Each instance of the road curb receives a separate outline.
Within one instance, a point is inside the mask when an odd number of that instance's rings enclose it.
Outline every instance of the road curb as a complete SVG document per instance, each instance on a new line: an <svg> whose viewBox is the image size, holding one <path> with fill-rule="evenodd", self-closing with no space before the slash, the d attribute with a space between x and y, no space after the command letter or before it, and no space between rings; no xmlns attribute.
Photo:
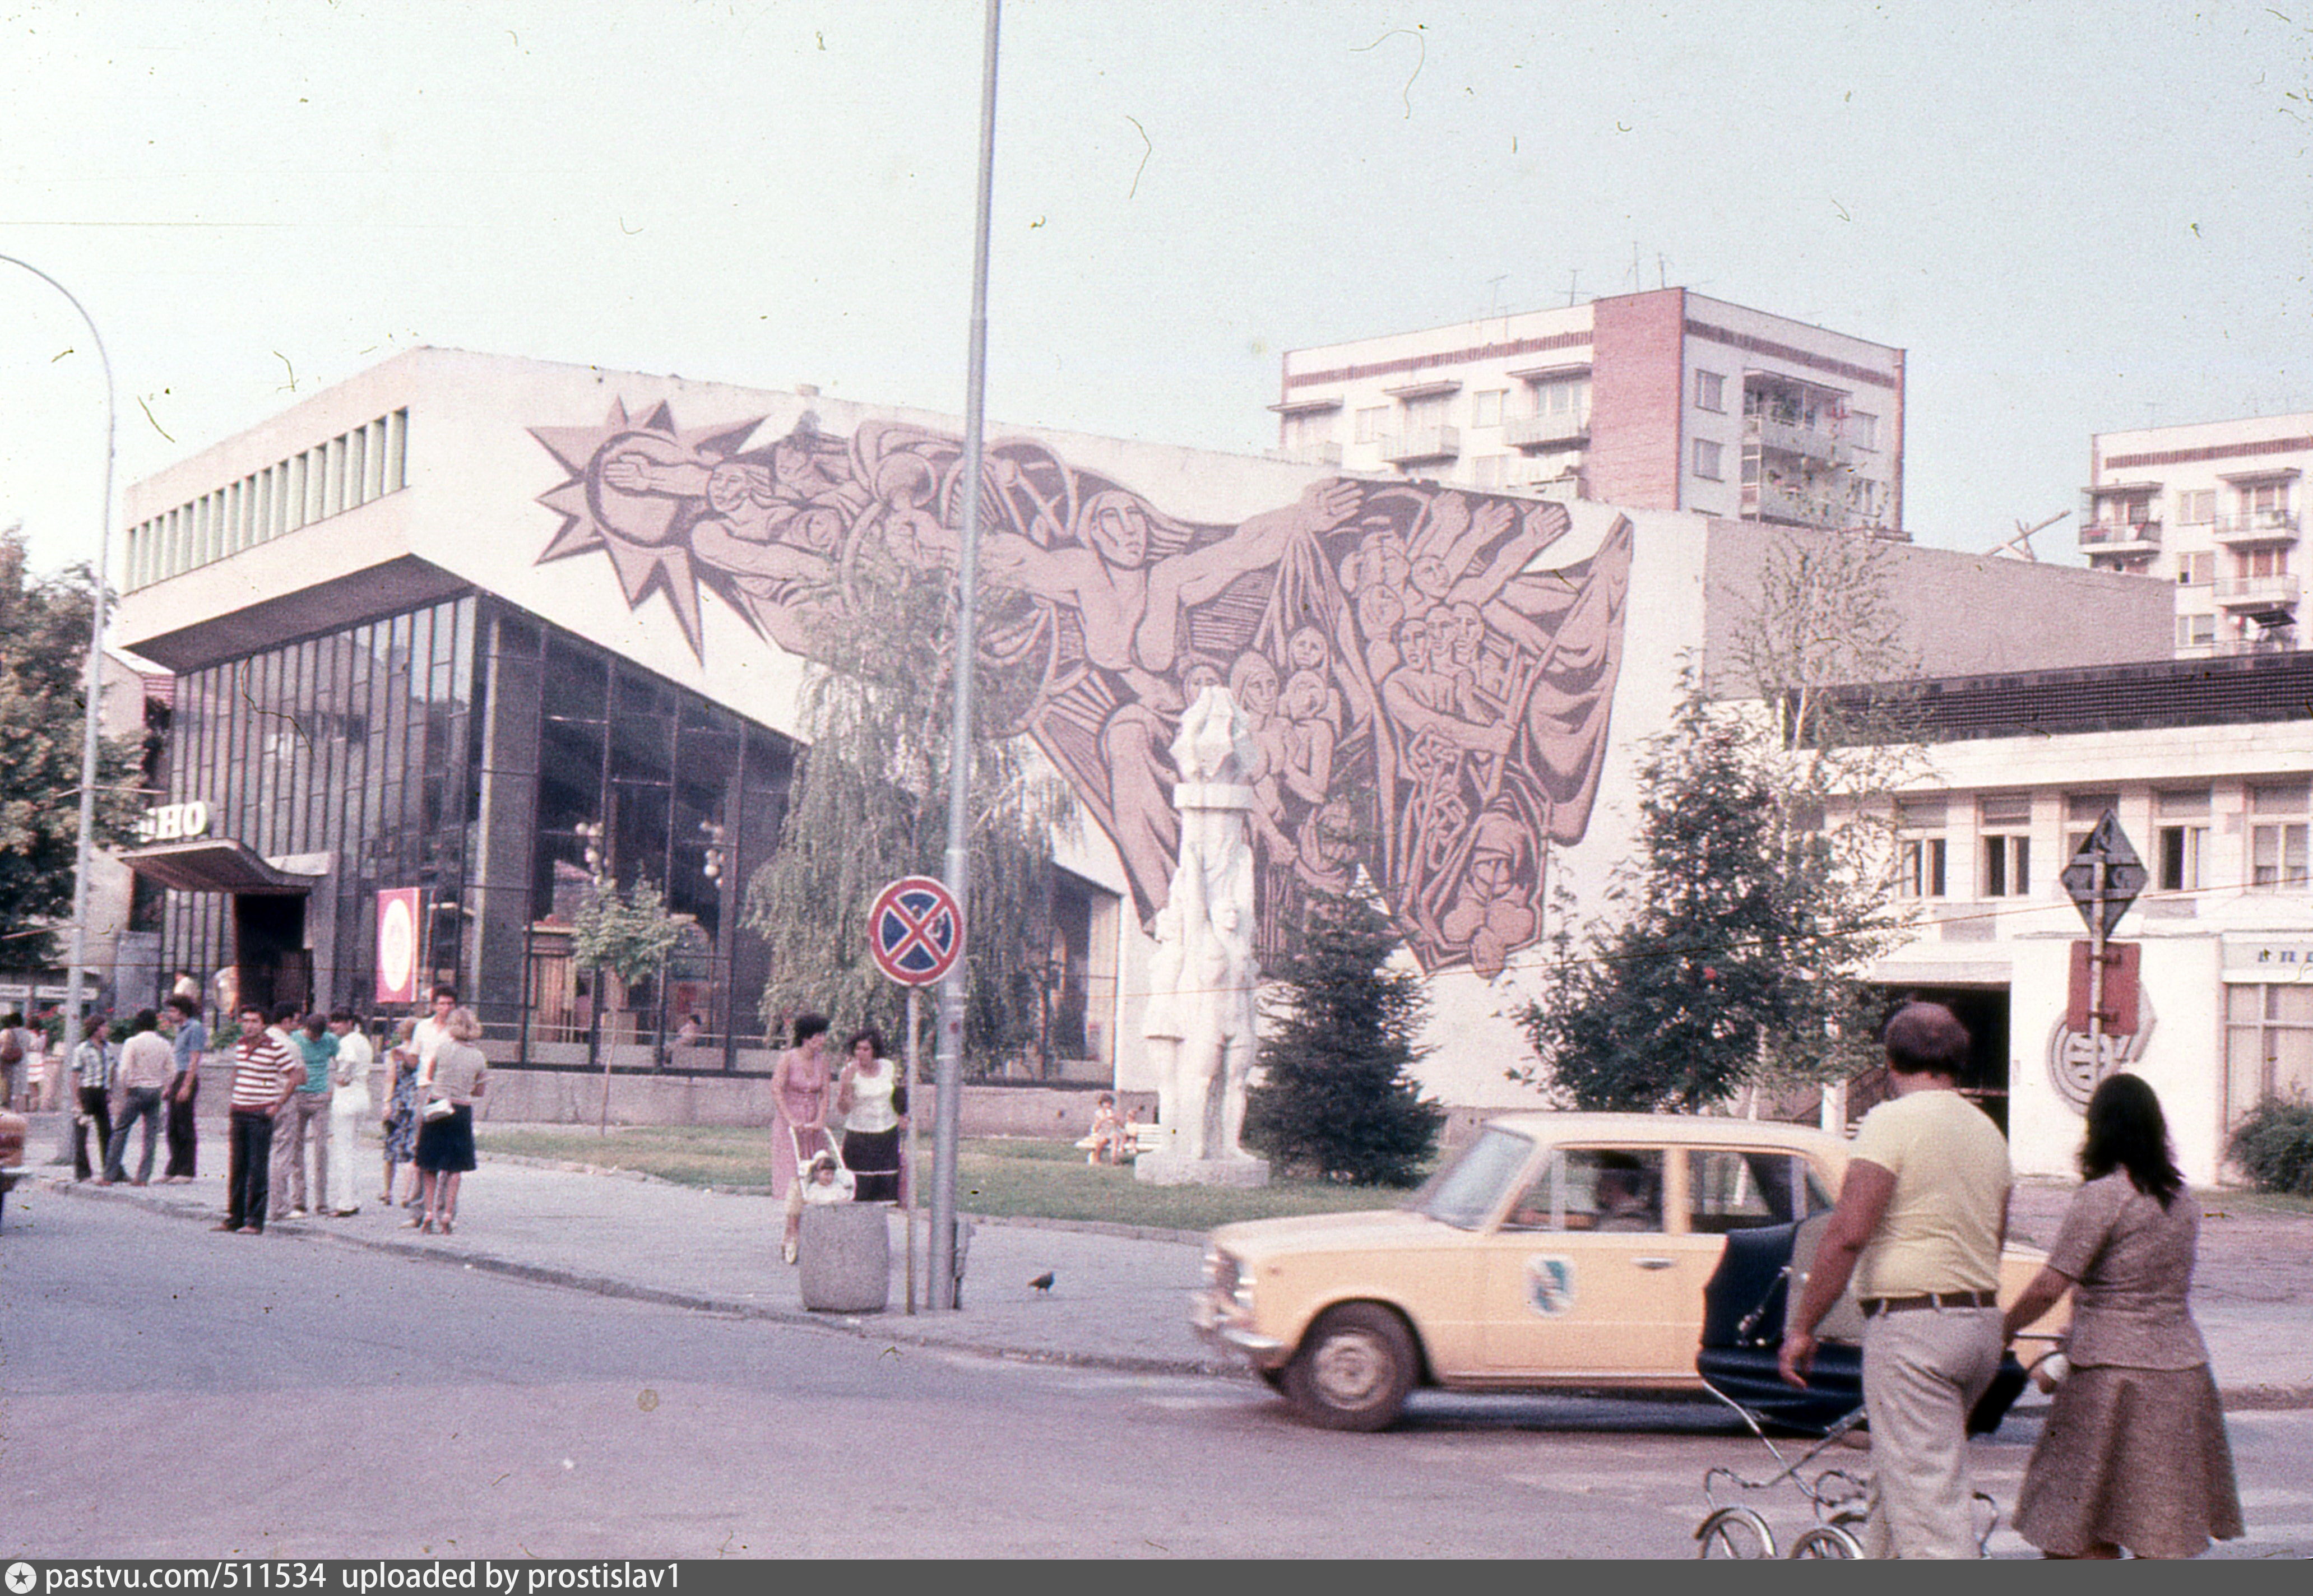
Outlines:
<svg viewBox="0 0 2313 1596"><path fill-rule="evenodd" d="M265 1234L327 1242L441 1266L461 1267L541 1285L904 1345L928 1351L954 1352L1023 1364L1093 1369L1121 1373L1250 1378L1248 1372L1236 1362L1034 1348L939 1334L903 1315L833 1315L743 1299L676 1291L545 1265L530 1264L464 1250L436 1237L430 1241L348 1234L310 1219L268 1223ZM90 1188L83 1183L49 1179L46 1187L90 1200L130 1203L149 1212L189 1222L211 1222L215 1208L194 1207L134 1189Z"/></svg>

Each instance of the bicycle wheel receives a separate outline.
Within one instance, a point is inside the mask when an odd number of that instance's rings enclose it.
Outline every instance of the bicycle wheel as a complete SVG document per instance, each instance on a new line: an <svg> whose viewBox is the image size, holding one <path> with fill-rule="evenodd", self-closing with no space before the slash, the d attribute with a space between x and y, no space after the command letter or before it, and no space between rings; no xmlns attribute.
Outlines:
<svg viewBox="0 0 2313 1596"><path fill-rule="evenodd" d="M1731 1506L1719 1509L1709 1515L1694 1533L1699 1545L1698 1557L1707 1559L1772 1559L1778 1555L1772 1530L1761 1515L1747 1507Z"/></svg>
<svg viewBox="0 0 2313 1596"><path fill-rule="evenodd" d="M1790 1559L1812 1558L1859 1558L1861 1555L1860 1544L1847 1530L1835 1525L1816 1525L1804 1531L1795 1541L1788 1556Z"/></svg>

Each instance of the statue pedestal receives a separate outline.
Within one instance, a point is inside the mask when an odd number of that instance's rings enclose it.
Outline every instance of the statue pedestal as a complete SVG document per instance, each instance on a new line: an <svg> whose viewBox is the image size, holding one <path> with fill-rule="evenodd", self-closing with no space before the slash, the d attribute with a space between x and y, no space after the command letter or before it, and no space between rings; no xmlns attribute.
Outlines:
<svg viewBox="0 0 2313 1596"><path fill-rule="evenodd" d="M1142 1154L1134 1163L1135 1179L1160 1186L1198 1185L1242 1188L1264 1188L1270 1183L1269 1162L1255 1158L1199 1160L1163 1152Z"/></svg>

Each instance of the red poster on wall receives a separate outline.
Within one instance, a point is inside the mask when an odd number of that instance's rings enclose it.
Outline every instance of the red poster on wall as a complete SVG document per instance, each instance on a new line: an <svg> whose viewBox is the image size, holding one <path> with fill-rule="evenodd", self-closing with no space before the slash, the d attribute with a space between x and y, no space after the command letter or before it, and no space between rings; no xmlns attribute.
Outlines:
<svg viewBox="0 0 2313 1596"><path fill-rule="evenodd" d="M382 1004L413 1004L418 1000L419 949L418 921L419 889L381 890L377 894L376 948L376 1001Z"/></svg>

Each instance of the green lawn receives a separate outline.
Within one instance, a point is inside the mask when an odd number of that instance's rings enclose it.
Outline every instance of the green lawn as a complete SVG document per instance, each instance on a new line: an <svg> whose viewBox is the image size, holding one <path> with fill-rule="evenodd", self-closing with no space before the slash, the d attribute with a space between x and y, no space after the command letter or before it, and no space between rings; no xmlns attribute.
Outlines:
<svg viewBox="0 0 2313 1596"><path fill-rule="evenodd" d="M965 1139L959 1151L958 1205L966 1213L999 1217L1035 1217L1194 1231L1240 1219L1391 1206L1404 1196L1401 1191L1284 1179L1256 1191L1156 1187L1136 1181L1130 1167L1089 1166L1068 1144L1026 1139ZM638 1127L615 1128L606 1136L576 1127L478 1126L477 1138L487 1152L641 1171L683 1184L724 1188L765 1188L770 1180L768 1132L757 1127ZM928 1201L931 1151L928 1136L919 1143L919 1201Z"/></svg>

